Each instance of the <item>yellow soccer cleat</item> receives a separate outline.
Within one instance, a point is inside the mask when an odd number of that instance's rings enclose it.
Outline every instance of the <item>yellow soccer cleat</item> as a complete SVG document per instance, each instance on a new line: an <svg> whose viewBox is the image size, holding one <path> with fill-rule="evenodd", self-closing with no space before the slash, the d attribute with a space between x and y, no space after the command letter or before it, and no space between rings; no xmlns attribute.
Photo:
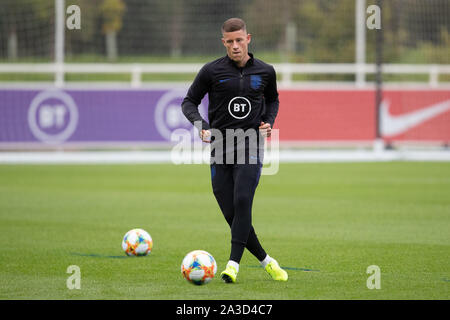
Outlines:
<svg viewBox="0 0 450 320"><path fill-rule="evenodd" d="M225 270L221 273L221 279L226 283L235 283L236 281L237 276L237 272L236 268L230 265L227 265Z"/></svg>
<svg viewBox="0 0 450 320"><path fill-rule="evenodd" d="M287 272L280 267L276 260L272 260L271 262L266 265L265 269L267 273L271 276L273 280L280 281L286 281L288 280L288 276Z"/></svg>

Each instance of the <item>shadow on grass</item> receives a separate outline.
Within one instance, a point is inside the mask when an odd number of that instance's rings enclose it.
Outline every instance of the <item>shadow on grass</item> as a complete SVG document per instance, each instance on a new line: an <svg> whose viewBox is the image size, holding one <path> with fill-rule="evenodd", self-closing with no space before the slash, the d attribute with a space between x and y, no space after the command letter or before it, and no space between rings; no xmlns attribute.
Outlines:
<svg viewBox="0 0 450 320"><path fill-rule="evenodd" d="M311 269L298 267L291 267L281 266L283 269L288 270L300 271L309 272L320 272L320 270ZM244 267L253 268L261 268L261 266L251 265L250 266L246 266Z"/></svg>
<svg viewBox="0 0 450 320"><path fill-rule="evenodd" d="M91 253L78 253L72 252L71 255L89 257L97 258L101 258L120 259L133 258L136 256L131 256L123 255L119 256L111 255L106 255ZM139 258L145 257L147 256L139 256Z"/></svg>

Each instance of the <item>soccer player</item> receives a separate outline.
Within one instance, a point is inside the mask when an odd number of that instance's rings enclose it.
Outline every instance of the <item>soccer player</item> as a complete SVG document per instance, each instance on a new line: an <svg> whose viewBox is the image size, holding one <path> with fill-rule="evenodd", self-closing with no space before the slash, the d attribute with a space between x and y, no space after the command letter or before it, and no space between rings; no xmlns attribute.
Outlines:
<svg viewBox="0 0 450 320"><path fill-rule="evenodd" d="M213 193L225 218L231 229L231 253L226 268L221 274L221 278L227 283L236 283L240 260L246 247L259 261L262 266L274 280L287 281L288 277L287 272L280 267L276 260L269 256L261 246L251 222L253 197L262 171L264 137L269 137L278 111L279 104L275 71L273 67L256 58L247 50L252 36L247 33L245 21L238 18L230 18L222 24L222 42L226 49L227 55L204 65L197 75L182 103L182 110L187 119L199 129L200 137L203 141L211 143L211 176ZM197 107L207 92L209 100L208 114L209 123L202 118Z"/></svg>

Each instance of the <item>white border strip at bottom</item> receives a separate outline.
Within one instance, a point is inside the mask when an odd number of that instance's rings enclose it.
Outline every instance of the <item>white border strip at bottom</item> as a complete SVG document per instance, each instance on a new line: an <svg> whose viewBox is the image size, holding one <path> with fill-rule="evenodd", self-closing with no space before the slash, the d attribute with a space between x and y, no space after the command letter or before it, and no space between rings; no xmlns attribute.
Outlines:
<svg viewBox="0 0 450 320"><path fill-rule="evenodd" d="M0 152L0 164L140 164L163 163L177 163L172 159L171 151L122 151L108 152L104 151L96 152L58 152ZM285 163L308 162L368 162L391 161L450 161L450 150L428 151L395 151L391 150L383 151L370 151L340 150L334 151L327 150L321 151L283 150L279 152L279 163ZM265 164L272 163L270 153L265 155ZM193 158L197 159L201 158L201 155L194 155Z"/></svg>

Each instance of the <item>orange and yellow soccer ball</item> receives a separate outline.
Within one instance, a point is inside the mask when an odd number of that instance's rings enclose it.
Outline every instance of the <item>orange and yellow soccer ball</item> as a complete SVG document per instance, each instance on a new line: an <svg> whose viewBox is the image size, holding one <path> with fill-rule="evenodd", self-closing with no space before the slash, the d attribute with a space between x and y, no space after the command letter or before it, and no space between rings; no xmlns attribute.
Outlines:
<svg viewBox="0 0 450 320"><path fill-rule="evenodd" d="M189 252L184 258L181 265L181 272L184 278L191 283L197 285L201 285L206 284L211 281L214 277L217 270L217 265L215 260L213 256L207 252L202 250L194 250L196 251Z"/></svg>
<svg viewBox="0 0 450 320"><path fill-rule="evenodd" d="M148 255L151 251L153 247L153 242L151 237L149 233L142 229L132 229L126 233L123 239L122 244L122 248L128 256L143 256Z"/></svg>

